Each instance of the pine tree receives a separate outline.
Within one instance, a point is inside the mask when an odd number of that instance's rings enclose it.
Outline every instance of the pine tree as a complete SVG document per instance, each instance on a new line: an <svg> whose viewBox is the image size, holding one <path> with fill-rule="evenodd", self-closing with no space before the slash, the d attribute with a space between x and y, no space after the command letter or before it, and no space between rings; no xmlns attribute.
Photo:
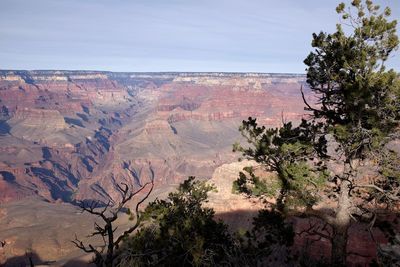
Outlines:
<svg viewBox="0 0 400 267"><path fill-rule="evenodd" d="M236 150L241 151L246 158L256 160L269 171L277 173L276 181L264 181L250 172L241 174L235 185L244 193L253 194L256 188L264 188L260 195L273 195L277 200L275 207L286 214L300 214L320 218L331 230L328 237L332 244L332 266L346 266L348 232L351 222L369 220L371 228L379 216L378 210L385 210L393 208L400 202L399 185L400 180L399 157L387 144L398 136L400 113L400 86L399 75L393 70L386 70L385 64L399 44L399 40L396 34L396 20L389 21L390 9L386 8L380 14L380 7L368 0L363 3L359 0L354 0L348 8L343 2L335 9L341 16L343 24L338 24L334 33L330 34L323 32L313 35L312 46L316 49L303 61L307 66L307 82L311 90L318 99L317 103L308 103L303 95L306 110L312 112L308 120L293 128L290 123L286 123L282 128L273 130L258 126L255 120L251 118L243 123L241 130L249 143L250 147L236 146ZM327 201L333 203L334 207L328 212L318 209L317 205Z"/></svg>

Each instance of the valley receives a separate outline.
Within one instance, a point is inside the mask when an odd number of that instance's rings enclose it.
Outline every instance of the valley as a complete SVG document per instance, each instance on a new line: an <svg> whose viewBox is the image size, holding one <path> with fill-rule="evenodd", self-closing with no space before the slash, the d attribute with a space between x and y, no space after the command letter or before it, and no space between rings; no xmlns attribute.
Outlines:
<svg viewBox="0 0 400 267"><path fill-rule="evenodd" d="M305 113L300 90L304 85L305 97L312 103L313 98L305 84L305 76L293 74L219 73L120 73L89 71L11 71L1 70L0 77L0 238L6 242L6 246L0 249L0 263L7 262L6 266L14 266L23 263L28 264L26 255L30 254L36 263L53 266L84 266L92 258L78 249L70 242L76 234L83 238L93 231L93 224L97 218L80 211L76 204L80 201L89 202L96 200L103 202L118 201L120 196L117 186L124 183L137 190L150 179L154 179L155 188L147 202L159 198L163 198L189 176L208 181L216 186L217 192L211 194L208 205L216 211L216 217L228 223L233 230L251 226L251 220L263 205L255 199L247 199L232 193L232 184L243 167L254 164L249 162L237 162L239 154L232 152L232 145L238 141L243 142L238 129L244 119L255 116L260 123L269 127L280 127L283 121L299 122ZM351 256L353 262L364 263L373 258L376 253L364 224L355 224L349 231L355 234L349 241L362 256ZM307 245L308 239L300 236L295 241L296 247L308 247L310 255L316 258L329 254L330 246L326 239ZM291 218L297 232L307 229L310 221L302 218ZM120 232L130 224L128 216L121 214L117 222ZM387 242L384 234L375 228L374 235L379 242ZM388 144L398 152L398 140ZM320 208L329 207L331 202L327 198ZM99 242L86 237L84 241ZM332 170L341 169L337 166L331 166Z"/></svg>
<svg viewBox="0 0 400 267"><path fill-rule="evenodd" d="M240 139L238 128L242 120L250 116L257 117L261 123L271 127L280 126L282 119L298 121L304 112L300 96L300 87L306 78L300 75L282 74L193 73L128 73L53 71L0 71L0 103L2 132L0 136L0 186L1 190L0 203L20 200L28 196L39 196L49 201L71 202L75 200L106 199L115 197L115 183L125 182L133 186L138 186L154 172L156 188L181 182L190 174L202 179L210 179L216 167L236 160L237 156L232 153L232 144Z"/></svg>
<svg viewBox="0 0 400 267"><path fill-rule="evenodd" d="M230 196L231 184L237 174L237 166L230 170L229 163L236 162L239 155L232 153L232 144L241 138L238 128L242 120L255 115L263 124L273 127L281 125L282 119L298 121L304 113L299 89L305 83L305 76L292 74L218 73L122 73L79 71L1 71L0 72L0 238L8 243L0 251L0 262L9 259L8 264L26 262L25 253L34 252L34 261L57 266L68 265L71 260L80 259L84 254L70 243L74 235L84 236L92 231L94 218L87 214L80 213L74 202L97 200L105 202L111 199L118 200L117 184L125 183L137 189L151 178L155 178L155 188L150 199L164 196L190 175L209 180L218 185L220 193L212 197L211 201L220 217L228 220L237 209L246 211L240 218L240 224L246 225L259 207L247 201L240 201L241 196ZM122 227L129 222L125 216L117 223ZM87 262L90 256L82 259Z"/></svg>

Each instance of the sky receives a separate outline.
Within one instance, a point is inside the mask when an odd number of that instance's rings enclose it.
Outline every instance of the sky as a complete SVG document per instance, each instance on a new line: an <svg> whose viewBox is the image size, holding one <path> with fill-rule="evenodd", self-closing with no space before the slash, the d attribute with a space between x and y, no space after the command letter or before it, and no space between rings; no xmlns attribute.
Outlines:
<svg viewBox="0 0 400 267"><path fill-rule="evenodd" d="M312 49L310 44L313 32L333 32L340 17L334 12L339 0L146 0L0 0L0 69L29 69L96 70L150 72L166 71L253 72L282 73L305 73L304 59ZM400 0L379 0L375 3L391 7L394 19L400 20ZM400 72L400 54L398 50L395 57L390 59L389 66Z"/></svg>

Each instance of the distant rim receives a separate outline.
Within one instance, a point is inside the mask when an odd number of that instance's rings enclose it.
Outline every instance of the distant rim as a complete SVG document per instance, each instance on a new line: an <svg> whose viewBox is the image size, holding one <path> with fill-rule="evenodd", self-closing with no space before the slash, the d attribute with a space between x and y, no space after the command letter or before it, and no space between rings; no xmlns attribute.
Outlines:
<svg viewBox="0 0 400 267"><path fill-rule="evenodd" d="M181 71L165 71L143 72L139 72L135 71L131 72L127 71L114 71L92 70L72 70L50 69L36 69L32 70L16 69L0 69L0 73L16 73L14 74L23 73L33 73L54 74L59 72L59 74L80 73L84 73L91 74L95 73L100 74L137 74L141 75L145 74L149 75L154 74L161 75L159 74L168 75L178 75L182 74L193 75L226 75L235 75L258 76L297 76L301 77L307 75L300 73L296 73L264 72L209 72L205 71L203 72L199 72L187 71L189 72Z"/></svg>

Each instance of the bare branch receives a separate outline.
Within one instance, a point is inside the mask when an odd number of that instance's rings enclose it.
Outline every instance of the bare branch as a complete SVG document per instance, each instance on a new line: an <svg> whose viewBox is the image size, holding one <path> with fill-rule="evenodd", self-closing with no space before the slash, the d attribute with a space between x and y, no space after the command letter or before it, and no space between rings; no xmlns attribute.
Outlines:
<svg viewBox="0 0 400 267"><path fill-rule="evenodd" d="M326 211L316 210L311 208L307 208L307 209L303 211L299 211L295 210L291 211L288 215L292 216L301 217L314 217L318 219L320 219L324 221L329 225L334 225L336 221L336 218L326 213Z"/></svg>
<svg viewBox="0 0 400 267"><path fill-rule="evenodd" d="M154 185L154 182L152 181L150 182L148 182L145 184L138 190L134 192L128 193L129 192L129 188L125 183L125 188L121 188L122 190L122 199L118 205L112 212L113 216L110 218L108 219L112 222L116 220L118 216L118 214L132 198L138 194L142 191L148 186L146 185L152 184L151 191L148 192L146 199L152 190ZM142 203L144 201L143 199Z"/></svg>
<svg viewBox="0 0 400 267"><path fill-rule="evenodd" d="M82 210L94 215L96 215L100 217L104 220L107 220L107 218L105 215L105 213L110 205L110 200L105 206L103 210L99 211L94 210L97 209L99 205L99 201L94 201L92 202L91 203L89 207L88 207L83 203L80 204L80 207Z"/></svg>
<svg viewBox="0 0 400 267"><path fill-rule="evenodd" d="M306 106L305 110L310 111L316 112L320 112L320 111L316 109L311 107L311 104L310 106L306 99L303 91L303 86L302 84L300 89L302 97L304 103L307 107Z"/></svg>
<svg viewBox="0 0 400 267"><path fill-rule="evenodd" d="M75 236L75 240L71 241L75 244L75 246L87 253L94 253L95 257L94 261L97 266L112 266L116 256L114 251L118 248L119 243L127 236L140 226L141 220L139 210L140 205L148 198L154 187L154 172L152 171L151 181L142 186L136 191L132 191L128 184L124 183L116 185L116 188L119 192L121 196L120 202L113 208L115 201L109 200L105 207L99 210L99 201L93 201L88 205L80 204L82 210L97 216L103 220L104 226L96 222L94 224L94 230L89 237L97 236L101 236L104 245L97 248L94 247L90 244L86 245ZM121 212L132 198L140 193L147 188L151 183L151 186L148 192L137 203L135 207L136 217L136 221L134 225L125 231L119 236L116 238L114 235L118 227L113 226L113 222L117 220L119 212ZM103 254L104 250L106 250L105 256Z"/></svg>
<svg viewBox="0 0 400 267"><path fill-rule="evenodd" d="M317 221L318 222L312 223L310 219L309 222L309 226L308 228L303 230L298 233L295 234L298 234L300 236L304 234L306 234L312 236L316 235L320 237L318 240L320 240L320 238L324 238L331 241L332 239L332 234L329 232L328 227L329 226L326 222L323 227L320 227L321 222Z"/></svg>
<svg viewBox="0 0 400 267"><path fill-rule="evenodd" d="M399 201L400 199L396 194L390 194L388 191L381 188L373 184L362 184L360 185L355 185L355 187L364 188L368 188L373 189L381 193L386 197L391 200L395 201Z"/></svg>
<svg viewBox="0 0 400 267"><path fill-rule="evenodd" d="M78 239L76 235L75 236L75 240L71 241L71 242L75 244L75 246L87 253L96 253L97 251L90 243L88 246L84 245L84 243L80 240Z"/></svg>
<svg viewBox="0 0 400 267"><path fill-rule="evenodd" d="M147 187L148 184L151 184L150 190L148 192L136 205L135 207L136 221L134 225L127 230L123 232L124 233L120 235L114 243L116 247L118 247L120 242L127 236L139 227L141 221L140 218L139 208L142 203L148 198L152 191L154 187L154 180L152 180L152 181L145 184L139 191L140 191L146 187Z"/></svg>

